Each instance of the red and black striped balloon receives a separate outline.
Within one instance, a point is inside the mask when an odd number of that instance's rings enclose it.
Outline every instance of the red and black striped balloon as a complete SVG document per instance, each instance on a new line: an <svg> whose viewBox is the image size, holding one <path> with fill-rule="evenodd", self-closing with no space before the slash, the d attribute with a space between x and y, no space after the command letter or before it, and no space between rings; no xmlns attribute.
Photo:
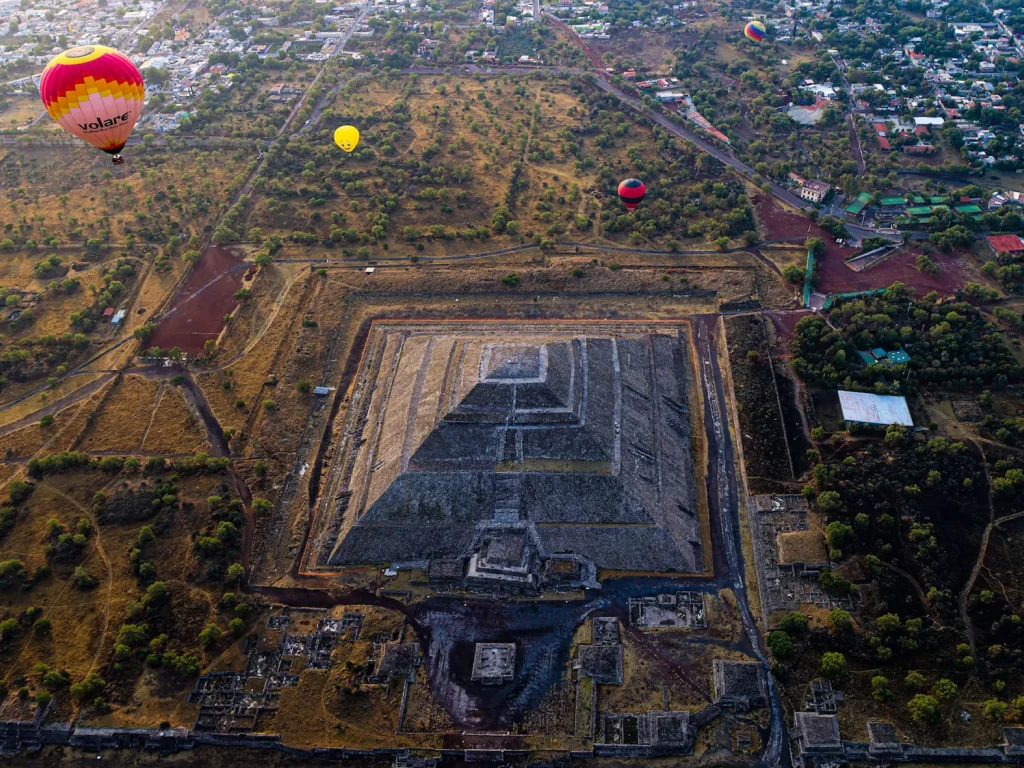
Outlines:
<svg viewBox="0 0 1024 768"><path fill-rule="evenodd" d="M646 194L646 187L642 182L634 178L623 180L618 187L618 194L620 199L629 211L634 210L643 200Z"/></svg>

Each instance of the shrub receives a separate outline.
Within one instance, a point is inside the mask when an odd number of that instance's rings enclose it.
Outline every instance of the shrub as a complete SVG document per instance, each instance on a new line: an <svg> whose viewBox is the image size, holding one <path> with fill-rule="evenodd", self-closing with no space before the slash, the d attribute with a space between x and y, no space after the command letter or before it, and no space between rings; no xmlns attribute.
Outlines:
<svg viewBox="0 0 1024 768"><path fill-rule="evenodd" d="M872 695L875 700L883 703L891 700L893 696L892 692L889 686L889 682L887 678L879 675L872 678L871 682L872 686Z"/></svg>
<svg viewBox="0 0 1024 768"><path fill-rule="evenodd" d="M25 575L25 570L23 564L19 558L13 558L5 561L0 561L0 590L7 589L21 583Z"/></svg>
<svg viewBox="0 0 1024 768"><path fill-rule="evenodd" d="M937 700L932 696L924 694L917 694L908 702L907 706L911 716L915 721L924 724L934 725L941 721L941 712L939 708Z"/></svg>
<svg viewBox="0 0 1024 768"><path fill-rule="evenodd" d="M13 637L18 628L18 623L16 619L11 618L0 621L0 642L5 642Z"/></svg>
<svg viewBox="0 0 1024 768"><path fill-rule="evenodd" d="M776 630L769 634L766 642L773 655L779 659L783 659L787 658L791 655L793 648L792 640L786 632L780 630Z"/></svg>
<svg viewBox="0 0 1024 768"><path fill-rule="evenodd" d="M205 648L209 648L219 642L223 635L222 631L216 624L210 623L199 633L199 643Z"/></svg>
<svg viewBox="0 0 1024 768"><path fill-rule="evenodd" d="M904 682L909 687L916 690L923 690L927 684L925 677L919 672L915 671L911 671L907 675Z"/></svg>
<svg viewBox="0 0 1024 768"><path fill-rule="evenodd" d="M1003 721L1006 717L1008 706L1006 703L996 699L990 699L985 702L984 709L984 716L989 720L995 722Z"/></svg>
<svg viewBox="0 0 1024 768"><path fill-rule="evenodd" d="M820 663L820 671L822 675L832 680L840 680L846 677L848 671L845 657L842 653L836 652L826 652L822 657Z"/></svg>
<svg viewBox="0 0 1024 768"><path fill-rule="evenodd" d="M98 583L96 579L92 576L82 567L78 566L75 570L72 579L75 586L80 589L90 589L95 587Z"/></svg>
<svg viewBox="0 0 1024 768"><path fill-rule="evenodd" d="M77 702L90 702L101 696L105 691L107 683L94 672L87 675L83 680L71 686L70 691L71 698Z"/></svg>
<svg viewBox="0 0 1024 768"><path fill-rule="evenodd" d="M803 614L794 611L786 615L779 624L779 628L790 635L798 635L805 631L809 625L809 619Z"/></svg>

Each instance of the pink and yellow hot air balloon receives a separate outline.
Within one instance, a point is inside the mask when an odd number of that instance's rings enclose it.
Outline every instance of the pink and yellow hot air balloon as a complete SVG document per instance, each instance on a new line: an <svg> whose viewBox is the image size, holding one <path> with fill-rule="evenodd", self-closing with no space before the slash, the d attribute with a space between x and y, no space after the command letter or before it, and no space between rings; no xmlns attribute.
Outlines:
<svg viewBox="0 0 1024 768"><path fill-rule="evenodd" d="M40 97L51 117L66 130L111 155L115 164L123 162L120 154L141 112L144 101L145 87L140 70L127 56L111 48L98 45L86 45L72 48L56 56L45 68L40 80Z"/></svg>

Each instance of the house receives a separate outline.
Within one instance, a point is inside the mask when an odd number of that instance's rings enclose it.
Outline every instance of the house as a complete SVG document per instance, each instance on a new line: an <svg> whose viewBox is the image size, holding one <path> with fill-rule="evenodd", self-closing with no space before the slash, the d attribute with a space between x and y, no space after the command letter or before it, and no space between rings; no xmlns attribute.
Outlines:
<svg viewBox="0 0 1024 768"><path fill-rule="evenodd" d="M903 208L906 204L905 198L898 196L892 196L890 197L882 197L879 202L880 209L890 212L897 212Z"/></svg>
<svg viewBox="0 0 1024 768"><path fill-rule="evenodd" d="M1024 241L1017 235L990 235L986 239L989 246L995 254L1004 253L1008 253L1015 256L1024 254Z"/></svg>
<svg viewBox="0 0 1024 768"><path fill-rule="evenodd" d="M845 208L845 214L851 218L855 218L861 215L864 209L871 201L871 195L865 192L862 192L858 194L853 203Z"/></svg>
<svg viewBox="0 0 1024 768"><path fill-rule="evenodd" d="M811 180L804 183L800 190L800 197L813 203L818 204L824 201L831 190L831 186L825 182L815 180Z"/></svg>
<svg viewBox="0 0 1024 768"><path fill-rule="evenodd" d="M908 363L911 359L910 355L904 350L900 349L893 351L887 351L882 348L875 348L869 351L858 350L857 353L863 362L868 365L881 364L885 365L902 364Z"/></svg>

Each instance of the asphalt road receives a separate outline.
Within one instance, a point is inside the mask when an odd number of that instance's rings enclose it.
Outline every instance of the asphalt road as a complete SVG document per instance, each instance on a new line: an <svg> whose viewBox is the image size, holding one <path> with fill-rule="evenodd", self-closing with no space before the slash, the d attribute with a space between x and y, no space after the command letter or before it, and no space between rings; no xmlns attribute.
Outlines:
<svg viewBox="0 0 1024 768"><path fill-rule="evenodd" d="M739 531L742 524L739 513L739 492L729 419L725 406L724 382L718 360L717 315L693 317L697 355L698 372L704 395L704 421L707 443L707 475L709 512L721 528L721 546L725 559L725 573L716 573L721 586L730 588L735 595L747 643L746 649L754 655L762 665L768 685L771 716L770 734L761 756L762 763L767 766L789 765L787 732L781 698L771 672L769 661L764 651L761 632L748 600Z"/></svg>

